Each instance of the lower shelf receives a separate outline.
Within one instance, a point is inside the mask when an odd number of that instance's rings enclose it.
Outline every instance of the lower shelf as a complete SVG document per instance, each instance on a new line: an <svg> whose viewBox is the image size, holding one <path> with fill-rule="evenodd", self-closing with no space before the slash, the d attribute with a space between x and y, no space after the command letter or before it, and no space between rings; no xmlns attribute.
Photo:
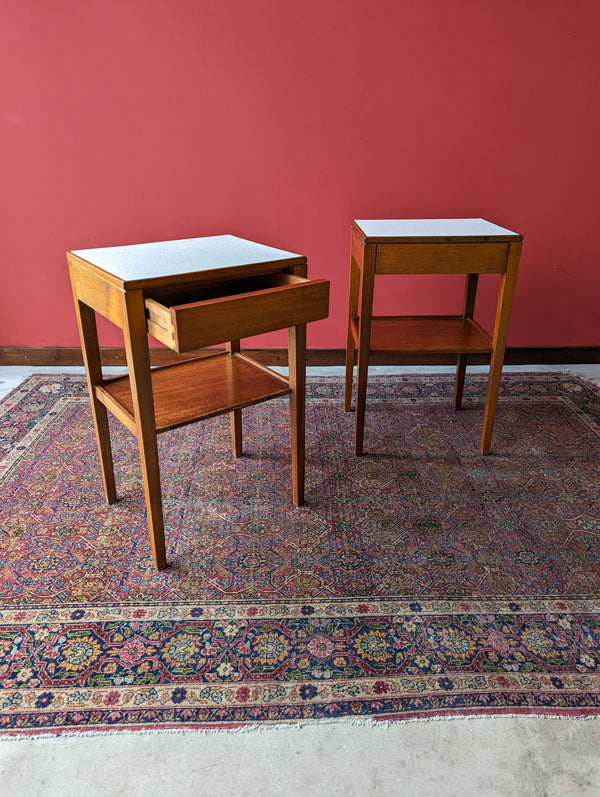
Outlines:
<svg viewBox="0 0 600 797"><path fill-rule="evenodd" d="M492 351L492 339L480 326L470 319L454 316L387 317L377 316L372 318L370 351L394 351L412 353L488 353ZM357 326L356 321L353 325L356 339L357 337Z"/></svg>
<svg viewBox="0 0 600 797"><path fill-rule="evenodd" d="M287 380L242 356L223 353L173 365L153 369L151 373L157 433L164 431L291 393ZM129 375L109 380L96 388L96 398L100 401L129 428L134 429L135 422Z"/></svg>

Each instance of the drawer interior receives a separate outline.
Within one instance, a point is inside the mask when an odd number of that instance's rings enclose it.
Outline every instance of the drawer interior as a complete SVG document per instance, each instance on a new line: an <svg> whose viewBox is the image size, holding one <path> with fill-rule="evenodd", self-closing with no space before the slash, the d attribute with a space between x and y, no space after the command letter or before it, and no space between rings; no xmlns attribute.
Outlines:
<svg viewBox="0 0 600 797"><path fill-rule="evenodd" d="M154 295L148 298L154 299L164 307L182 307L215 299L221 299L263 291L271 288L304 283L306 279L295 275L278 272L224 282L220 280L218 284L208 285L174 293L169 293L165 295Z"/></svg>

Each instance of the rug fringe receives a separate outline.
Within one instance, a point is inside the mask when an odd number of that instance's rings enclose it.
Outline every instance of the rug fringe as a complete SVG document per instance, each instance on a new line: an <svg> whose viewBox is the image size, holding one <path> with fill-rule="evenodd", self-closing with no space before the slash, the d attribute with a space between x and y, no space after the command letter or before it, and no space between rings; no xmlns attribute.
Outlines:
<svg viewBox="0 0 600 797"><path fill-rule="evenodd" d="M373 717L361 718L353 718L345 717L284 723L243 725L227 727L171 728L152 728L124 729L112 728L90 731L68 731L32 733L27 731L10 734L0 734L0 742L5 741L75 738L89 738L110 736L171 735L205 735L257 733L264 733L274 731L300 731L311 727L326 726L362 727L371 730L386 731L398 726L405 726L418 723L431 723L481 720L485 721L516 720L528 722L563 721L600 723L600 714L584 714L574 715L555 713L546 714L517 712L508 714L501 713L491 714L453 714L438 716L378 719Z"/></svg>

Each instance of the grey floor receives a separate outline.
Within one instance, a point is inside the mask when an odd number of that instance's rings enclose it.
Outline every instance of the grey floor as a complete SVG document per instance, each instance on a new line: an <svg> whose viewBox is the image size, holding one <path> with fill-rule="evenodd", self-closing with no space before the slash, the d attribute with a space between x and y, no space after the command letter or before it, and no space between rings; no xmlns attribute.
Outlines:
<svg viewBox="0 0 600 797"><path fill-rule="evenodd" d="M579 720L520 716L378 724L336 721L281 728L251 729L242 732L131 734L26 739L0 738L0 797L110 797L123 795L220 797L226 795L245 797L280 795L311 797L394 795L425 797L436 795L558 797L600 796L600 719ZM0 367L0 398L30 373L57 371L51 368ZM559 368L554 366L510 368L504 370L550 371L565 370L576 372L600 385L600 365ZM377 369L372 371L432 372L449 370L427 368ZM314 373L341 373L341 369L314 369Z"/></svg>

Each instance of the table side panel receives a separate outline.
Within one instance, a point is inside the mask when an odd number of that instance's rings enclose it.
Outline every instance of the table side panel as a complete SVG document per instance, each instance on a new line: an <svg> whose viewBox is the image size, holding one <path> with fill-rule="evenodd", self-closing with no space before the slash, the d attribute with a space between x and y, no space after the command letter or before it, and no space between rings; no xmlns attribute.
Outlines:
<svg viewBox="0 0 600 797"><path fill-rule="evenodd" d="M79 264L69 261L69 269L73 291L77 299L101 314L119 327L123 328L123 317L122 313L123 301L123 294L122 290L99 276L83 268Z"/></svg>
<svg viewBox="0 0 600 797"><path fill-rule="evenodd" d="M441 243L377 244L376 261L376 274L439 274L462 273L502 273L506 271L509 248L509 243Z"/></svg>
<svg viewBox="0 0 600 797"><path fill-rule="evenodd" d="M359 269L363 269L364 251L365 244L358 231L354 226L351 232L351 256L355 261Z"/></svg>

